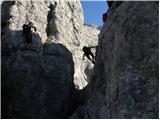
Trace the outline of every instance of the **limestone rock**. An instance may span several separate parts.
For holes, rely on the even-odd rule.
[[[48,2],[44,1],[26,1],[16,0],[14,1],[6,1],[2,3],[2,15],[1,13],[2,21],[2,76],[2,118],[67,118],[72,112],[74,108],[74,92],[75,92],[73,80],[74,72],[74,66],[73,59],[71,51],[67,48],[67,44],[60,42],[56,43],[55,39],[51,39],[49,35],[47,30],[52,31],[52,29],[48,27],[49,22],[47,17],[50,11],[50,5],[57,5],[56,12],[63,12],[61,13],[55,13],[56,19],[52,18],[51,20],[55,22],[60,21],[65,19],[70,20],[73,16],[73,21],[63,21],[67,26],[67,22],[68,23],[74,24],[74,27],[77,27],[76,20],[81,21],[82,20],[75,17],[81,13],[74,8],[77,4],[77,8],[79,11],[80,5],[75,2],[65,1],[67,2],[57,1]],[[24,37],[22,33],[22,28],[23,24],[29,22],[29,20],[33,22],[37,28],[37,32],[33,33],[33,44],[31,48],[25,47],[25,41]],[[61,41],[67,41],[72,44],[73,41],[68,36],[68,40],[65,39],[66,35],[73,37],[71,33],[65,33],[66,30],[70,31],[70,26],[66,29],[64,25],[65,31],[59,31],[60,34],[55,34],[54,37]],[[59,30],[60,24],[50,24],[51,26]],[[51,41],[49,42],[45,41],[48,36]],[[71,30],[74,34],[75,29]],[[61,37],[64,33],[65,37],[62,37]],[[67,13],[70,16],[66,16]],[[63,15],[61,19],[59,18]],[[65,14],[63,13],[65,10]]]
[[[111,118],[117,119],[132,118],[146,118],[150,119],[154,118],[158,118],[159,110],[158,106],[159,102],[159,97],[158,93],[159,89],[158,70],[159,72],[158,55],[159,52],[158,39],[159,34],[158,31],[159,22],[158,24],[158,11],[159,5],[157,1],[149,2],[142,1],[140,2],[128,2],[127,1],[119,3],[114,1],[108,13],[108,17],[101,31],[99,36],[98,47],[96,53],[96,63],[94,69],[94,75],[92,75],[91,81],[85,93],[86,97],[83,105],[78,108],[70,118]]]
[[[92,25],[89,25],[85,24],[82,28],[82,32],[80,42],[81,43],[80,46],[76,46],[78,47],[74,50],[78,52],[75,52],[75,54],[73,54],[73,58],[75,65],[75,67],[74,82],[77,89],[82,89],[87,86],[90,80],[88,77],[88,75],[89,77],[94,66],[94,64],[86,58],[84,59],[86,60],[82,60],[83,55],[83,51],[82,50],[83,46],[87,46],[89,47],[94,46],[96,47],[91,49],[91,50],[95,56],[96,49],[98,42],[98,35],[100,31],[97,29],[98,28]]]
[[[66,1],[59,0],[47,1],[17,0],[12,1],[6,1],[2,3],[1,8],[2,42],[2,94],[2,118],[67,118],[74,110],[77,103],[76,91],[74,85],[75,84],[77,89],[81,89],[87,85],[86,74],[89,74],[93,66],[89,61],[82,61],[82,56],[83,54],[82,49],[83,45],[89,46],[92,45],[97,45],[99,31],[96,27],[83,25],[83,13],[80,2],[79,0],[74,1],[64,0]],[[25,45],[25,39],[22,32],[22,25],[29,22],[32,21],[38,30],[33,33],[33,44],[31,48],[27,48]]]

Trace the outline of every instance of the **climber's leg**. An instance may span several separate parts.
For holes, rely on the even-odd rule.
[[[86,54],[86,56],[89,60],[93,61],[92,60],[89,55],[90,54]]]
[[[86,54],[86,57],[91,61],[92,61],[93,64],[95,64],[95,61],[91,59],[89,54]]]
[[[95,64],[94,57],[93,53],[91,51],[90,54],[92,56],[92,60],[91,60],[93,64]]]
[[[92,55],[92,59],[94,62],[94,56],[92,52],[90,52],[91,57]]]

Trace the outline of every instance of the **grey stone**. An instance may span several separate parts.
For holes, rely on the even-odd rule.
[[[102,28],[99,36],[98,45],[96,53],[96,62],[90,82],[85,92],[86,96],[85,101],[74,113],[70,118],[93,118],[122,119],[129,118],[127,119],[136,118],[150,119],[154,118],[158,119],[159,114],[158,101],[159,97],[158,93],[159,89],[158,70],[159,72],[158,53],[159,53],[158,38],[159,35],[158,30],[159,23],[158,22],[158,2],[155,1],[151,2],[140,1],[142,2],[125,1],[120,4],[114,1],[108,13],[108,17],[104,24]]]

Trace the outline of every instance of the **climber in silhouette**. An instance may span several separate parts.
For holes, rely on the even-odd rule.
[[[25,40],[26,46],[31,47],[32,43],[32,30],[33,28],[35,32],[36,30],[36,28],[32,22],[27,23],[29,24],[24,24],[23,27],[23,33],[26,40],[26,42]]]
[[[83,55],[83,61],[85,56],[91,61],[92,61],[93,64],[95,64],[94,57],[93,53],[91,52],[91,48],[95,48],[95,46],[93,47],[88,47],[84,46],[82,50],[83,50],[84,54]],[[89,57],[92,56],[92,59]]]
[[[108,17],[108,13],[113,3],[113,1],[107,1],[107,2],[109,8],[107,12],[103,13],[102,17],[103,15],[103,22],[105,22],[106,21]]]

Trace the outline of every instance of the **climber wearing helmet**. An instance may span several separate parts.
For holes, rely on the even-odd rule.
[[[113,3],[113,1],[109,1],[107,0],[108,7],[109,7],[107,12],[103,13],[102,17],[103,15],[103,22],[105,22],[106,21],[108,17],[108,13]]]
[[[85,56],[91,61],[92,61],[93,64],[95,64],[93,52],[92,54],[91,49],[92,48],[94,47],[88,47],[84,46],[82,50],[83,50],[84,54],[83,55],[83,61]],[[90,56],[91,54],[92,58],[91,60]]]
[[[32,44],[32,28],[33,28],[35,32],[36,30],[36,28],[32,22],[27,23],[29,24],[24,24],[23,27],[23,33],[25,37],[26,41],[25,40],[26,44],[26,46],[27,44],[30,48]]]

